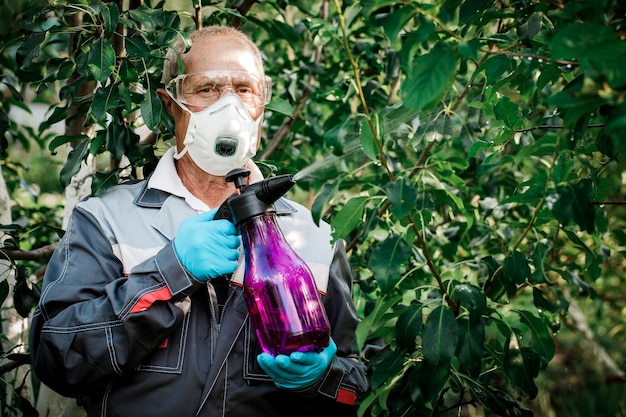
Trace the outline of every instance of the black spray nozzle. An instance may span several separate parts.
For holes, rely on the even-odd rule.
[[[244,168],[239,168],[230,171],[225,177],[225,181],[234,183],[238,191],[227,199],[222,205],[213,219],[227,219],[237,224],[246,219],[273,210],[272,204],[276,201],[295,185],[295,181],[293,175],[287,174],[269,178],[257,183],[246,185],[246,178],[250,175],[250,171]]]
[[[253,190],[257,197],[262,201],[268,204],[272,204],[281,197],[295,185],[294,175],[286,174],[266,179],[256,184],[252,184],[253,187],[258,184],[258,189]]]
[[[241,190],[245,185],[246,187],[246,182],[245,178],[249,177],[250,173],[249,169],[243,168],[237,168],[229,171],[225,177],[225,182],[233,182],[238,190],[242,191]]]

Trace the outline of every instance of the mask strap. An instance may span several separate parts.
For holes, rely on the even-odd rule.
[[[187,129],[186,136],[184,142],[183,141],[184,146],[183,150],[179,153],[176,147],[173,157],[178,160],[184,156],[188,151],[187,143],[191,139],[189,130],[191,126],[190,124]],[[177,100],[170,91],[166,87],[165,91],[175,103],[185,111],[191,115],[189,123],[192,123],[193,119],[193,112],[187,108],[184,104]],[[195,126],[191,129],[195,130]]]
[[[174,156],[173,154],[174,159],[178,160],[184,156],[187,152],[188,151],[188,147],[185,145],[183,149],[179,154],[176,148],[176,151],[175,149]]]

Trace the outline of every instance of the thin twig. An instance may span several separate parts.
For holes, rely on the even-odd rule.
[[[554,125],[541,125],[539,126],[535,126],[528,128],[523,129],[519,129],[514,132],[519,133],[525,133],[536,130],[544,130],[559,129],[563,129],[566,127]],[[602,124],[592,124],[587,126],[587,128],[602,128],[606,125]]]
[[[592,205],[626,205],[626,201],[592,201]]]
[[[547,57],[541,55],[526,53],[512,52],[500,50],[481,50],[485,53],[491,55],[502,55],[506,56],[524,58],[531,59],[535,59],[540,62],[544,61],[549,63],[553,63],[559,65],[579,66],[579,63],[576,61],[572,61],[559,59],[553,60]]]

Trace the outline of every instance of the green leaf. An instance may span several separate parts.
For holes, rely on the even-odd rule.
[[[140,58],[147,59],[150,57],[150,53],[151,49],[146,43],[146,42],[139,34],[134,34],[125,40],[125,45],[128,56],[135,58]]]
[[[161,101],[154,90],[150,90],[145,94],[140,106],[141,114],[145,124],[147,128],[153,131],[158,129],[161,123],[161,115],[163,110],[163,106]]]
[[[578,236],[576,232],[566,229],[565,228],[565,233],[572,242],[576,246],[581,249],[585,252],[585,269],[588,274],[594,279],[600,276],[601,272],[598,264],[599,260],[599,255],[590,249],[584,241]]]
[[[415,209],[417,198],[417,189],[405,178],[403,177],[395,181],[387,183],[384,188],[391,206],[392,213],[399,218],[401,218],[405,216]]]
[[[481,316],[487,312],[487,300],[485,295],[481,288],[469,283],[460,283],[462,284],[455,285],[452,294],[453,301],[459,300],[462,308],[466,309],[469,313],[472,320],[478,320]]]
[[[125,58],[127,59],[122,59],[118,73],[120,80],[126,83],[132,83],[138,81],[139,77],[139,74],[133,63],[131,59]]]
[[[397,236],[390,236],[381,243],[375,245],[367,262],[367,266],[373,273],[376,280],[384,294],[389,293],[400,279],[400,269],[402,265],[406,263],[410,253],[410,249],[404,240]]]
[[[513,385],[519,390],[526,394],[530,399],[534,399],[537,395],[538,389],[534,381],[538,374],[541,367],[541,358],[530,349],[523,346],[521,349],[506,349],[504,360],[504,369],[505,373]]]
[[[415,303],[408,306],[398,315],[398,319],[396,323],[396,340],[400,348],[410,351],[415,350],[416,340],[421,331],[422,323],[422,312],[423,304],[419,303]]]
[[[538,13],[533,13],[526,22],[519,26],[517,32],[520,39],[532,39],[541,30],[542,26],[542,15]]]
[[[532,255],[534,270],[531,276],[532,280],[536,283],[543,283],[547,282],[547,278],[544,266],[544,260],[550,248],[548,245],[539,243],[534,249]]]
[[[68,107],[66,106],[62,107],[59,106],[55,107],[51,116],[46,120],[45,120],[40,124],[39,129],[43,131],[49,128],[53,125],[66,119],[68,115]]]
[[[116,160],[119,159],[129,151],[133,145],[138,143],[139,137],[128,125],[113,122],[109,124],[106,133],[106,148]]]
[[[414,7],[401,7],[401,6],[394,10],[392,7],[392,12],[386,15],[380,22],[388,39],[393,42],[398,39],[398,33],[405,28],[407,22],[414,17],[415,13]]]
[[[104,83],[113,72],[115,65],[115,52],[110,40],[105,38],[99,38],[94,43],[90,51],[88,59],[88,68],[95,80]]]
[[[555,351],[555,346],[550,327],[540,318],[533,316],[530,312],[523,310],[516,311],[520,317],[520,321],[530,329],[532,335],[531,344],[531,348],[534,352],[543,357],[546,361],[550,361],[554,355]]]
[[[570,82],[567,86],[550,97],[545,102],[559,108],[564,116],[564,125],[568,127],[576,127],[580,120],[585,118],[598,111],[599,107],[605,104],[605,100],[594,92],[590,92],[588,88],[584,85],[585,78],[581,76]]]
[[[489,150],[492,146],[489,142],[481,141],[480,140],[473,143],[468,154],[468,158],[474,158],[481,152]]]
[[[106,172],[97,172],[94,174],[91,187],[92,195],[97,196],[101,195],[108,189],[118,184],[119,182],[119,174],[122,170],[120,168]]]
[[[102,3],[100,11],[104,25],[105,29],[105,33],[106,37],[111,37],[114,33],[117,28],[120,13],[118,7],[113,1],[109,3]]]
[[[415,59],[410,70],[407,71],[407,77],[402,86],[402,96],[404,104],[411,109],[424,110],[435,107],[438,103],[446,94],[453,83],[457,68],[457,55],[451,47],[443,42],[439,42],[430,52]]]
[[[105,149],[104,145],[106,144],[107,136],[107,131],[99,131],[96,137],[92,138],[90,144],[89,148],[89,152],[93,155],[97,155],[103,152]]]
[[[545,311],[554,312],[558,311],[558,305],[548,300],[544,295],[541,289],[537,287],[533,287],[533,303],[537,308],[540,312]]]
[[[479,376],[481,369],[481,359],[484,351],[485,335],[485,329],[483,323],[479,321],[470,320],[466,318],[458,318],[459,338],[456,355],[462,365],[462,369],[467,369],[473,376]]]
[[[584,23],[574,23],[558,27],[555,34],[552,38],[550,45],[553,59],[561,59],[568,60],[584,58],[593,53],[594,49],[601,48],[605,42],[609,42],[615,39],[615,35],[612,29],[605,25],[589,22]]]
[[[502,121],[506,127],[514,129],[520,124],[519,107],[516,103],[512,102],[510,98],[504,95],[496,104],[494,108],[494,114],[497,119]]]
[[[6,133],[10,127],[10,123],[8,114],[4,110],[0,109],[0,156],[2,156],[8,148],[8,143]]]
[[[54,155],[55,149],[60,146],[68,143],[88,140],[87,136],[83,134],[77,135],[61,135],[57,136],[49,143],[48,148]]]
[[[132,19],[137,22],[148,31],[154,31],[159,29],[159,26],[162,26],[164,22],[164,10],[160,8],[154,9],[142,4],[142,5],[134,9],[129,10],[129,13]]]
[[[371,379],[372,389],[376,389],[400,373],[404,364],[404,352],[394,352],[388,345],[384,349],[379,352],[371,359],[370,363],[373,370]]]
[[[596,45],[591,50],[587,51],[587,57],[581,60],[580,68],[586,76],[601,83],[608,83],[609,86],[616,89],[626,87],[626,70],[622,64],[626,59],[626,43],[622,40],[614,36],[605,41]]]
[[[70,152],[66,161],[60,173],[60,177],[61,183],[63,187],[67,187],[70,183],[72,178],[75,174],[79,172],[81,165],[82,161],[85,159],[89,152],[89,140],[84,140]]]
[[[500,333],[507,341],[506,343],[508,344],[508,340],[512,337],[513,333],[512,329],[511,328],[506,321],[503,320],[496,317],[491,317],[492,322],[496,324],[496,328]]]
[[[426,322],[422,336],[422,347],[424,358],[429,364],[434,365],[444,364],[450,361],[454,355],[457,344],[459,331],[458,326],[453,313],[447,306],[440,306],[431,312]]]
[[[506,257],[503,264],[503,273],[509,280],[519,285],[523,284],[530,276],[531,271],[525,255],[518,251],[514,251],[511,255]]]
[[[15,309],[20,316],[24,318],[29,317],[30,313],[37,303],[40,295],[38,289],[35,285],[29,286],[27,278],[28,278],[28,272],[27,268],[19,264],[16,271],[16,284],[14,289],[13,298]]]
[[[20,68],[26,68],[31,64],[33,59],[37,57],[42,48],[42,44],[46,37],[46,32],[31,32],[30,33],[24,42],[19,47],[16,52],[16,60]]]
[[[468,0],[460,2],[461,6],[459,10],[459,19],[461,23],[469,23],[473,22],[478,19],[480,19],[484,12],[493,6],[494,0]]]
[[[508,73],[511,69],[511,60],[505,56],[499,55],[495,55],[486,60],[483,66],[488,83],[495,84],[504,74]]]
[[[119,91],[117,85],[113,84],[109,84],[108,86],[98,88],[94,95],[91,106],[91,112],[96,121],[97,122],[104,126],[107,121],[107,112],[114,115],[116,111],[109,111],[116,108],[119,103]]]
[[[338,237],[345,237],[361,223],[365,206],[369,200],[369,197],[364,196],[364,197],[351,198],[330,222],[334,230],[334,235]]]
[[[372,309],[364,316],[362,321],[357,325],[356,334],[356,339],[357,345],[361,350],[368,339],[382,327],[384,327],[389,319],[386,317],[393,308],[402,301],[402,295],[391,294],[384,297],[380,297],[375,301]]]
[[[363,119],[360,137],[360,143],[365,154],[370,160],[374,161],[378,160],[378,149],[376,145],[375,136],[372,130],[372,126]],[[378,136],[380,139],[380,130],[379,119],[375,114],[372,118],[372,123],[375,129],[378,129]]]
[[[321,219],[323,212],[324,205],[335,196],[338,190],[338,185],[335,181],[330,183],[324,183],[320,191],[316,197],[312,205],[311,210],[312,215],[314,220],[317,225]]]
[[[464,58],[470,59],[478,61],[478,53],[480,49],[481,45],[479,39],[474,38],[468,41],[463,41],[459,42],[458,46],[459,54]]]
[[[545,188],[541,184],[537,184],[536,179],[533,179],[533,183],[531,183],[529,187],[522,188],[522,193],[513,195],[504,199],[500,203],[500,205],[511,203],[520,203],[537,204],[545,195]]]
[[[503,389],[497,387],[484,385],[477,380],[471,379],[465,379],[465,385],[469,388],[469,392],[474,399],[487,410],[491,411],[493,415],[504,416],[533,417],[533,413],[528,410],[521,407],[512,395]]]
[[[573,220],[581,229],[590,233],[593,231],[595,220],[595,211],[591,197],[592,183],[588,180],[582,180],[577,183],[570,185],[561,186],[556,189],[550,191],[546,200],[549,208],[555,217],[562,225],[566,226]]]
[[[1,281],[0,282],[0,304],[4,304],[4,302],[7,298],[9,294],[9,285],[8,281],[5,279]]]
[[[60,65],[58,69],[57,76],[57,80],[61,80],[68,79],[74,72],[76,68],[76,63],[71,60],[67,60]]]
[[[419,373],[413,376],[412,381],[418,385],[419,389],[419,393],[423,395],[426,408],[434,409],[436,406],[442,395],[442,390],[444,389],[449,378],[449,366],[442,364],[434,364],[424,361],[419,369]]]
[[[266,105],[265,109],[271,111],[291,117],[293,114],[293,106],[286,100],[279,97],[272,97],[270,102]]]
[[[502,273],[496,272],[493,276],[491,280],[485,288],[485,295],[494,301],[501,302],[501,299],[505,294],[509,297],[513,296],[517,290],[515,283],[506,274]]]

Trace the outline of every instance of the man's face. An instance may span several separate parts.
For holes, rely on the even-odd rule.
[[[232,72],[245,72],[258,75],[263,74],[259,63],[250,47],[240,40],[222,36],[208,39],[195,39],[191,49],[185,56],[185,74],[192,74],[209,71]],[[175,133],[179,150],[181,149],[189,121],[189,114],[171,101],[168,106],[168,110],[173,115],[175,122]],[[249,108],[248,111],[254,120],[262,116],[264,106]],[[193,113],[203,110],[206,106],[187,103],[186,105]]]

